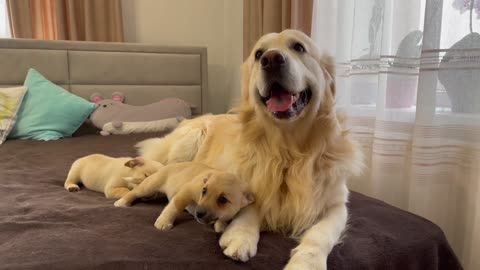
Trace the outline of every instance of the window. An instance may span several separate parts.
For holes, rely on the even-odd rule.
[[[7,8],[6,4],[6,0],[0,0],[0,38],[10,38],[11,36],[9,22]]]

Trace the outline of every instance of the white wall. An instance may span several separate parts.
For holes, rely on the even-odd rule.
[[[240,92],[240,79],[239,68],[242,62],[243,26],[243,0],[237,0],[134,0],[122,0],[125,36],[126,42],[151,43],[165,45],[183,45],[204,46],[208,47],[208,81],[209,87],[207,94],[208,98],[207,107],[207,112],[220,113],[225,112],[230,106],[232,101]]]

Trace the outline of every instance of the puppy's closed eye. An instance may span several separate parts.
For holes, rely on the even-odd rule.
[[[227,198],[224,196],[222,195],[218,197],[217,202],[218,205],[222,206],[229,202]]]

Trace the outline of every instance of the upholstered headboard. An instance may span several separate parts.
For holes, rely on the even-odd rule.
[[[109,97],[112,92],[117,91],[123,92],[126,96],[126,102],[133,105],[142,105],[151,103],[167,97],[177,97],[185,100],[196,106],[194,114],[200,114],[205,111],[207,84],[207,49],[202,47],[189,47],[161,46],[126,43],[84,42],[68,41],[48,41],[21,39],[0,39],[0,87],[22,85],[29,68],[35,68],[47,78],[76,95],[89,99],[91,93],[98,92],[105,96]]]

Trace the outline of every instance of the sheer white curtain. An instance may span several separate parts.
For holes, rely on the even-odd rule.
[[[11,36],[10,30],[8,17],[7,15],[7,11],[6,0],[0,0],[0,38],[10,38]]]
[[[350,188],[380,199],[433,221],[443,229],[456,253],[467,269],[480,269],[480,92],[480,34],[480,0],[337,0],[315,0],[312,36],[319,45],[333,53],[337,59],[338,102],[350,115],[352,131],[362,144],[369,167],[364,176],[351,181]]]

